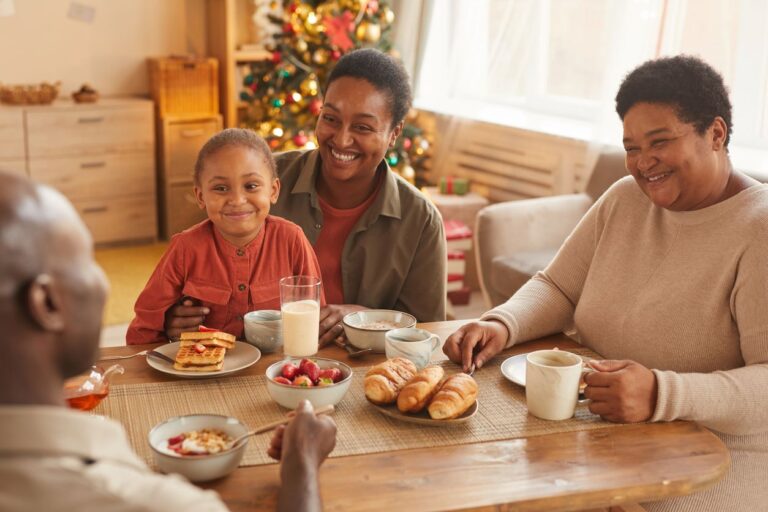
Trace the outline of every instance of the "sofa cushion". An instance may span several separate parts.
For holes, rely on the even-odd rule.
[[[491,271],[491,281],[494,292],[505,299],[510,297],[537,272],[544,269],[554,257],[558,249],[547,249],[535,251],[522,251],[506,256],[500,256],[493,259]]]

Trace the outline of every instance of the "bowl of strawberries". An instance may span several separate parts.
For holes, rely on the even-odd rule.
[[[340,361],[324,358],[305,358],[301,359],[287,358],[268,367],[266,371],[268,394],[281,406],[294,410],[302,400],[309,400],[315,408],[337,404],[347,392],[352,381],[352,368]]]

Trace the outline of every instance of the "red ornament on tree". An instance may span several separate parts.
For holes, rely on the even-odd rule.
[[[315,98],[316,99],[311,100],[308,106],[308,108],[311,114],[316,116],[320,114],[322,105],[322,103],[319,99]]]
[[[403,147],[407,152],[412,146],[412,140],[409,138],[404,138],[403,141]]]
[[[337,50],[333,50],[331,53],[331,58],[336,61],[340,59],[342,55],[342,53],[341,52]]]
[[[290,35],[294,33],[293,27],[291,23],[287,23],[283,24],[283,31],[285,34]]]
[[[329,42],[341,50],[345,52],[352,48],[354,45],[349,35],[354,29],[354,17],[350,11],[345,11],[344,13],[334,18],[328,16],[322,19]]]
[[[308,138],[302,131],[294,136],[292,140],[293,140],[294,144],[295,144],[300,147],[304,146],[308,141]]]
[[[276,51],[272,53],[272,62],[276,64],[280,63],[282,59],[282,54],[278,51]]]

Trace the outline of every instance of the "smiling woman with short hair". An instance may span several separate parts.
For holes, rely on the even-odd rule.
[[[646,62],[627,76],[617,94],[617,111],[623,122],[626,165],[631,175],[615,183],[592,207],[561,248],[553,262],[503,304],[450,336],[443,348],[450,358],[468,368],[472,361],[479,367],[506,347],[575,327],[580,342],[608,359],[591,364],[597,371],[585,376],[591,411],[612,422],[693,420],[713,430],[731,450],[733,466],[723,481],[707,490],[688,496],[643,505],[650,511],[751,511],[765,509],[768,492],[763,482],[768,461],[768,314],[768,273],[765,261],[768,253],[768,187],[734,170],[729,160],[730,106],[722,79],[710,66],[693,57],[673,57]]]
[[[316,129],[318,149],[290,152],[274,155],[281,184],[280,196],[270,212],[300,225],[313,247],[320,263],[327,306],[322,309],[320,320],[320,346],[343,335],[341,320],[345,314],[366,308],[399,310],[412,314],[421,322],[445,320],[446,280],[446,245],[441,217],[433,204],[413,186],[391,171],[384,157],[400,135],[412,98],[408,75],[400,62],[379,50],[361,49],[346,54],[338,62],[329,76]],[[167,314],[166,331],[171,337],[184,329],[195,328],[204,321],[204,309],[192,305],[172,307]]]

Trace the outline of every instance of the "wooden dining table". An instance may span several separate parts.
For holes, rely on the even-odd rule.
[[[330,458],[324,462],[320,474],[321,492],[325,511],[431,511],[435,510],[522,511],[635,510],[632,504],[696,492],[717,482],[728,470],[730,459],[727,448],[714,434],[696,423],[679,421],[666,423],[645,423],[591,430],[556,433],[524,438],[449,446],[412,449]],[[228,477],[200,486],[217,491],[232,511],[274,510],[280,481],[277,464],[239,467]],[[141,356],[121,361],[126,370],[113,384],[161,383],[176,379],[152,369]],[[579,348],[578,344],[561,334],[512,347],[497,358],[556,346],[562,349]],[[341,360],[354,367],[369,366],[383,360],[384,355],[374,354],[352,360],[342,348],[331,346],[321,349],[320,356]],[[467,321],[446,321],[418,325],[445,339]],[[268,365],[283,358],[282,354],[266,354],[254,365],[242,371],[239,375],[263,375]],[[100,356],[127,355],[152,347],[146,345],[103,348]],[[439,350],[432,355],[435,360],[446,359]]]

